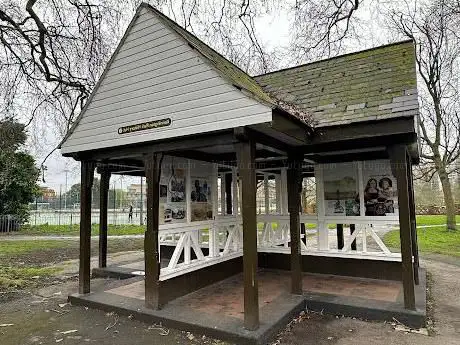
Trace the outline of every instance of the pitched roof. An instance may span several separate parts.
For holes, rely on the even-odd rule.
[[[143,2],[140,6],[144,6],[155,12],[163,23],[169,27],[186,40],[188,44],[206,58],[221,74],[228,79],[237,87],[249,93],[253,97],[262,102],[267,103],[272,106],[277,106],[277,102],[263,90],[257,82],[245,72],[224,57],[202,41],[152,6]]]
[[[292,104],[313,116],[313,126],[326,126],[347,124],[355,122],[386,119],[405,116],[416,116],[418,112],[414,43],[410,41],[404,41],[359,52],[340,56],[253,77],[265,91],[272,96]]]

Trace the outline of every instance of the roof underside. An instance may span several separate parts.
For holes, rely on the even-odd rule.
[[[417,115],[418,111],[414,45],[412,41],[405,41],[360,52],[341,56],[263,75],[254,78],[270,96],[295,105],[312,117],[314,127],[319,127],[348,124],[355,122],[364,121],[380,120]]]

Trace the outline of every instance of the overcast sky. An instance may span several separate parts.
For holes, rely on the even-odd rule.
[[[360,40],[347,40],[344,45],[343,53],[360,50],[387,43],[399,40],[397,37],[392,37],[383,30],[382,20],[372,5],[372,1],[364,2],[363,6],[358,13]],[[66,180],[65,170],[68,170],[67,179],[67,188],[69,189],[72,184],[80,182],[80,171],[79,163],[74,161],[73,159],[63,158],[58,150],[47,160],[46,165],[48,169],[45,174],[45,182],[40,182],[41,185],[49,186],[59,192],[60,187],[64,192]],[[263,45],[270,48],[287,46],[289,43],[289,19],[286,12],[280,11],[273,15],[267,15],[257,20],[256,25]],[[52,124],[42,124],[29,130],[29,134],[33,136],[33,145],[29,146],[31,151],[37,159],[37,164],[40,164],[43,159],[47,154],[59,141],[60,136],[55,133],[55,129]],[[116,177],[112,179],[112,184],[114,181],[119,189],[122,184],[124,188],[130,183],[139,183],[139,178],[124,177],[122,178]],[[133,11],[126,15],[126,25],[132,17]]]

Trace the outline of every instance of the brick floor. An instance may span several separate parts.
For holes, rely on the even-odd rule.
[[[403,285],[399,282],[315,274],[304,274],[303,279],[304,292],[364,298],[375,301],[397,302]],[[243,320],[243,274],[239,274],[179,298],[168,303],[172,305],[179,305],[208,314],[224,315]],[[290,273],[284,271],[260,270],[258,275],[259,289],[259,304],[262,313],[264,307],[274,303],[278,297],[290,293]],[[140,281],[106,291],[117,295],[144,300],[144,282]]]

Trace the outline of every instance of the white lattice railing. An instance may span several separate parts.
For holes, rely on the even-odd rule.
[[[166,280],[198,269],[241,256],[243,247],[243,231],[240,217],[227,216],[215,220],[196,222],[181,225],[171,224],[160,226],[160,244],[173,246],[174,250],[166,266],[161,269],[160,280]],[[381,240],[379,233],[390,229],[398,223],[393,220],[376,219],[371,226],[366,220],[358,219],[350,219],[355,225],[355,230],[352,235],[348,227],[344,225],[344,246],[341,250],[337,246],[337,234],[336,229],[328,229],[327,224],[335,224],[338,219],[326,219],[322,222],[318,222],[317,217],[301,215],[301,223],[305,223],[305,231],[301,236],[301,249],[303,255],[311,255],[399,261],[401,257],[399,253],[392,253]],[[290,253],[290,236],[289,215],[258,215],[258,252]],[[352,242],[356,242],[356,250],[352,250]]]
[[[328,229],[328,224],[337,224],[339,219],[325,218],[320,222],[316,216],[301,215],[300,218],[301,223],[305,224],[305,231],[301,236],[301,244],[302,254],[327,256],[360,258],[371,259],[400,260],[401,257],[399,253],[392,253],[380,238],[378,232],[383,233],[398,225],[398,221],[390,218],[384,219],[380,218],[372,219],[372,224],[369,224],[369,219],[359,219],[357,216],[346,220],[355,225],[355,230],[352,235],[349,228],[346,224],[344,230],[344,247],[339,249],[337,243],[337,233],[335,227],[332,229]],[[275,215],[259,215],[259,222],[263,222],[262,231],[259,230],[259,240],[258,251],[267,252],[290,253],[289,243],[290,241],[289,216]],[[352,250],[352,243],[356,242],[356,250]],[[343,217],[339,222],[343,224]]]
[[[160,280],[166,280],[192,271],[237,257],[242,255],[242,229],[239,218],[229,216],[226,220],[195,222],[189,225],[184,225],[179,228],[175,225],[168,228],[164,226],[160,229],[160,245],[174,245],[174,250],[166,267],[162,268],[160,272]],[[203,248],[208,248],[207,254],[203,254]]]

